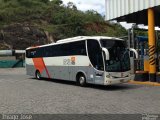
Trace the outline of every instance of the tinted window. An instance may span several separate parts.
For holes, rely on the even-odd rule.
[[[110,60],[108,60],[104,63],[106,63],[106,71],[111,72],[122,72],[130,70],[130,63],[129,52],[126,48],[126,45],[124,41],[116,40],[112,40],[102,39],[101,42],[102,47],[103,47],[107,48],[110,54]]]
[[[26,51],[26,57],[29,58],[35,58],[38,57],[36,58],[41,57],[44,55],[44,48],[34,48],[36,49],[31,49]]]
[[[102,52],[99,44],[97,40],[87,40],[88,53],[89,57],[90,60],[92,64],[96,69],[100,70],[104,70],[103,61]]]
[[[68,43],[63,44],[50,46],[38,48],[32,49],[26,51],[26,57],[30,58],[41,57],[50,57],[63,56],[78,55],[86,55],[86,52],[85,41],[80,41],[76,42]]]
[[[85,41],[80,41],[78,42],[69,43],[68,46],[68,53],[69,51],[68,55],[86,55],[86,52]]]

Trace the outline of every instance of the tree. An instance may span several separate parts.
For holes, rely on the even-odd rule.
[[[51,0],[39,0],[45,3],[47,3]]]
[[[6,3],[7,2],[13,1],[11,0],[2,0]]]
[[[59,6],[63,4],[63,1],[61,0],[52,0],[51,3],[52,3]]]
[[[77,9],[76,5],[72,2],[68,2],[67,4],[67,8],[69,8],[73,10],[77,10]]]

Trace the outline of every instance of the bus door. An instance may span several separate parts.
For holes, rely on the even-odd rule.
[[[103,84],[104,82],[104,72],[103,59],[102,54],[98,53],[100,54],[96,54],[95,59],[96,59],[96,63],[95,68],[97,69],[94,70],[95,72],[94,71],[95,75],[95,83],[98,84]]]
[[[104,82],[104,72],[105,74],[104,70],[103,59],[102,52],[99,42],[96,40],[87,40],[88,55],[91,63],[92,65],[92,72],[93,76],[90,77],[93,77],[95,85],[96,84],[103,84]],[[89,70],[90,72],[90,67]]]

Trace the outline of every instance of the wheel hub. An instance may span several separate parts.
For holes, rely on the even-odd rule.
[[[84,77],[80,77],[80,81],[79,79],[81,85],[82,84],[85,82],[85,78]]]

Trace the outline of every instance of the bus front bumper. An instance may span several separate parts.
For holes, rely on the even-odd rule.
[[[131,76],[123,78],[106,78],[104,85],[111,85],[115,84],[126,83],[130,81],[131,80]]]

